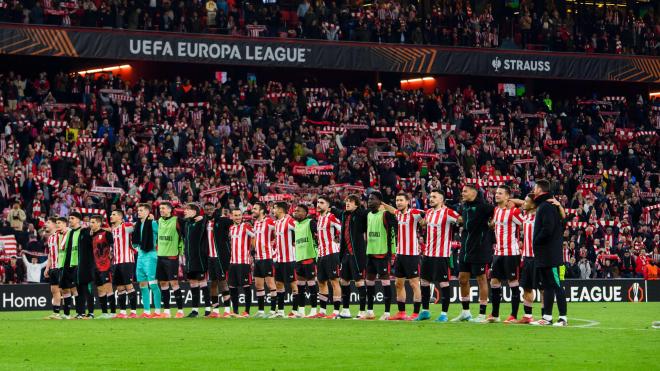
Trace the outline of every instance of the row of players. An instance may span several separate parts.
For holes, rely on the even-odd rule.
[[[288,215],[289,205],[283,201],[274,205],[272,219],[264,203],[258,202],[252,208],[254,223],[245,222],[241,210],[233,210],[228,218],[210,203],[204,204],[204,213],[196,203],[186,204],[183,219],[173,215],[173,206],[165,201],[159,204],[160,219],[154,221],[149,204],[139,204],[137,221],[133,226],[123,222],[124,214],[118,209],[110,215],[111,229],[104,229],[102,216],[92,216],[88,228],[81,228],[81,215],[75,212],[66,218],[52,218],[47,221],[49,254],[47,270],[53,296],[53,318],[68,318],[75,295],[77,318],[93,317],[94,302],[88,283],[96,283],[103,318],[136,318],[137,296],[133,285],[134,271],[142,294],[145,318],[169,318],[171,293],[177,305],[176,319],[183,317],[183,298],[178,279],[180,263],[190,284],[193,308],[187,317],[197,317],[203,293],[206,317],[220,317],[220,304],[224,306],[224,317],[248,317],[252,300],[245,300],[245,311],[239,315],[239,288],[248,299],[252,297],[252,276],[258,303],[257,317],[283,318],[286,291],[290,290],[294,303],[288,318],[350,318],[350,282],[354,282],[359,294],[359,319],[376,319],[373,310],[377,280],[382,284],[385,307],[381,320],[429,320],[430,285],[435,282],[440,288],[442,309],[437,321],[446,323],[450,297],[449,285],[453,224],[464,224],[458,267],[463,311],[454,321],[498,322],[503,281],[513,288],[523,287],[524,317],[517,319],[521,295],[513,295],[511,313],[505,323],[552,324],[552,303],[561,286],[554,278],[561,254],[561,240],[558,253],[540,239],[534,244],[536,206],[546,202],[564,216],[560,205],[548,195],[548,181],[539,180],[534,193],[522,200],[512,199],[508,186],[498,187],[495,197],[496,207],[485,203],[474,186],[466,185],[462,192],[462,215],[446,206],[442,192],[432,191],[429,197],[430,210],[411,209],[408,194],[397,194],[396,209],[384,203],[379,192],[370,193],[365,210],[358,195],[347,196],[344,210],[333,209],[327,196],[319,197],[316,206],[318,215],[313,221],[305,204],[296,205],[293,216]],[[544,319],[532,321],[533,288],[545,288]],[[480,315],[473,319],[469,309],[470,277],[475,277],[479,287]],[[398,312],[390,316],[392,271],[394,271]],[[410,317],[406,312],[406,280],[412,288],[414,308]],[[566,305],[557,294],[560,317],[556,325],[566,325]],[[492,313],[486,317],[489,288],[486,272],[490,264]],[[417,226],[426,227],[426,245],[420,247]],[[270,295],[270,314],[265,313],[265,295]],[[309,294],[310,314],[305,313],[306,290]],[[543,262],[535,261],[534,251],[542,251]],[[546,233],[552,221],[545,220],[542,228]],[[108,311],[115,312],[117,302],[121,312],[113,316]],[[522,250],[518,240],[522,228]],[[113,283],[119,295],[115,301]],[[151,313],[151,295],[155,309]],[[127,298],[131,311],[127,315]]]

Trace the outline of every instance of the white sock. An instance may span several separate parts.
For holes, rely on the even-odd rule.
[[[552,316],[548,315],[543,315],[543,319],[547,321],[552,321]]]
[[[211,311],[211,307],[205,307],[205,311],[208,312],[210,312]]]
[[[258,313],[259,314],[264,314],[264,311],[263,310],[259,310]]]
[[[326,314],[326,309],[325,308],[321,308],[320,311],[321,314]]]
[[[193,312],[198,312],[198,308],[195,307],[193,308],[192,309]],[[182,311],[177,311],[180,312],[184,312]]]
[[[567,317],[565,316],[559,316],[558,318],[561,320],[563,320],[567,322]]]
[[[231,313],[230,307],[224,307],[224,313]]]
[[[120,310],[120,314],[126,315],[126,310]]]
[[[303,316],[305,316],[305,307],[300,307],[298,311],[299,314]]]
[[[374,315],[373,310],[367,310],[367,314],[369,315],[373,315],[373,313]]]
[[[390,312],[384,312],[384,315],[389,316],[390,316]]]
[[[338,315],[339,314],[339,310],[333,310],[333,314],[336,315]]]
[[[524,318],[533,318],[533,315],[531,314],[524,314]]]
[[[168,315],[170,315],[170,309],[164,309],[164,313]]]
[[[177,310],[177,313],[179,313],[183,314],[184,312],[182,309],[181,310]]]
[[[471,315],[471,314],[469,310],[464,310],[461,312],[465,315]]]
[[[219,308],[213,308],[213,313],[219,314]]]
[[[312,308],[310,312],[310,316],[316,315],[317,313],[317,308]]]
[[[445,312],[441,312],[441,315],[445,315],[446,317],[447,313]]]
[[[159,309],[154,309],[154,313],[159,314],[161,313],[161,310]]]
[[[137,311],[132,309],[131,312],[131,314],[136,314],[137,312]]]

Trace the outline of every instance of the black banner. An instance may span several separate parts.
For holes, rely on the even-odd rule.
[[[614,279],[612,280],[566,280],[564,284],[569,302],[653,302],[660,301],[660,281],[646,281],[639,279]],[[0,311],[43,310],[51,309],[51,301],[50,286],[46,284],[25,284],[21,285],[0,285]],[[454,304],[459,302],[459,289],[456,281],[451,281],[451,300]],[[186,307],[191,305],[192,299],[187,283],[181,283]],[[470,297],[473,302],[478,301],[478,294],[476,282],[472,282]],[[506,302],[510,301],[512,291],[505,287],[503,297]],[[352,303],[358,303],[358,296],[354,286],[350,297]],[[382,291],[379,286],[377,290],[376,303],[383,303]],[[439,298],[439,290],[434,290],[432,301],[437,303]],[[407,287],[408,298],[412,298],[412,291]],[[256,305],[256,297],[253,290],[252,302]],[[286,303],[290,304],[291,296],[287,294]],[[239,301],[243,304],[245,299],[242,294]],[[539,296],[537,291],[535,300],[539,301]],[[141,305],[141,299],[138,295],[139,305]],[[270,298],[266,297],[267,302],[270,303]],[[170,304],[175,305],[173,298]],[[136,291],[140,294],[139,287]]]
[[[310,40],[229,37],[225,36],[69,28],[57,28],[6,24],[0,26],[0,54],[34,55],[131,60],[142,60],[275,67],[302,67],[306,68],[432,74],[548,78],[587,80],[644,82],[660,82],[660,58],[656,57],[520,51],[497,49],[478,49],[366,43],[337,42]]]

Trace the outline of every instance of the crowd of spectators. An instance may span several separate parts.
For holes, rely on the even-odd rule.
[[[298,83],[246,80],[229,77],[227,81],[191,81],[181,77],[129,82],[111,74],[22,76],[6,70],[0,72],[0,209],[3,213],[0,235],[15,235],[21,250],[43,260],[43,224],[47,216],[64,215],[80,207],[87,216],[120,208],[133,219],[137,201],[211,202],[248,211],[255,200],[288,200],[313,204],[318,194],[329,194],[339,201],[349,193],[363,193],[379,188],[390,204],[398,190],[412,193],[414,207],[426,208],[429,189],[440,189],[447,194],[448,204],[458,208],[462,183],[477,183],[488,201],[493,202],[494,185],[505,183],[513,187],[516,197],[525,197],[538,177],[551,179],[553,192],[566,208],[565,255],[568,277],[653,277],[653,268],[660,260],[660,200],[659,155],[660,103],[640,97],[511,96],[495,90],[474,90],[472,86],[428,93],[373,86],[318,86],[308,81]],[[15,279],[20,256],[6,265],[5,280]],[[28,266],[17,270],[25,276]]]
[[[318,0],[302,0],[296,8],[284,8],[268,2],[225,0],[191,1],[149,0],[72,0],[0,0],[0,21],[10,22],[139,30],[148,30],[257,36],[284,37],[388,43],[423,44],[477,47],[500,47],[504,39],[512,41],[506,47],[518,46],[522,48],[597,53],[660,55],[660,23],[653,9],[631,9],[610,4],[602,6],[550,1],[543,2],[541,7],[536,1],[523,0],[514,8],[505,7],[502,1],[496,9],[488,1],[476,8],[472,2],[463,0],[435,0],[428,2],[379,0],[363,6],[352,6],[347,3]]]

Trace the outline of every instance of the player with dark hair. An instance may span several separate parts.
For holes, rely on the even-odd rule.
[[[319,288],[320,311],[317,318],[323,318],[334,319],[338,317],[341,303],[341,290],[339,282],[339,268],[340,264],[339,251],[339,245],[338,241],[341,234],[341,224],[331,210],[331,200],[326,196],[320,196],[317,200],[317,209],[318,213],[317,224],[318,248],[317,277]],[[332,315],[326,315],[326,309],[329,299],[329,292],[328,281],[332,287],[334,310]]]
[[[62,293],[62,319],[70,319],[70,310],[73,305],[73,298],[78,295],[75,283],[75,279],[77,275],[77,251],[68,248],[69,231],[68,226],[68,219],[64,217],[58,217],[56,223],[60,234],[58,244],[58,258],[57,265],[59,272],[59,280],[58,284],[59,288]],[[75,258],[71,255],[76,254]]]
[[[158,237],[158,223],[150,217],[151,208],[149,204],[141,203],[137,207],[138,220],[135,225],[132,233],[131,240],[133,247],[137,249],[138,253],[136,268],[136,278],[139,283],[142,298],[143,308],[142,318],[160,318],[161,312],[161,292],[156,279],[156,271],[158,258],[156,248]],[[151,314],[151,299],[153,293],[154,314]]]
[[[44,271],[44,277],[48,279],[52,296],[52,301],[53,313],[46,318],[51,319],[62,319],[60,312],[62,301],[62,291],[59,287],[60,271],[58,267],[58,257],[61,243],[63,242],[63,237],[59,230],[59,227],[57,222],[58,218],[54,217],[49,217],[46,222],[46,232],[48,233],[47,242],[48,255],[46,267]]]
[[[219,303],[221,298],[224,308],[224,313],[223,317],[228,317],[231,313],[231,298],[229,288],[227,284],[227,276],[231,254],[231,241],[229,235],[229,229],[233,223],[231,219],[223,216],[221,208],[216,210],[213,203],[207,202],[203,207],[208,219],[207,226],[207,236],[209,248],[208,267],[208,273],[210,284],[210,291],[212,307],[212,312],[207,317],[214,318],[220,317],[219,312]]]
[[[340,252],[341,260],[340,281],[342,293],[342,310],[338,318],[348,319],[352,318],[350,311],[350,282],[354,280],[359,296],[359,311],[356,318],[363,318],[366,314],[366,302],[367,298],[365,282],[367,257],[366,252],[367,210],[361,206],[361,200],[359,196],[355,195],[350,195],[346,197],[345,205],[345,209],[341,214],[341,225],[342,230],[340,242]]]
[[[316,228],[316,223],[308,217],[308,207],[303,204],[298,204],[294,212],[293,216],[296,221],[295,228],[296,268],[299,306],[297,318],[305,317],[305,291],[309,289],[311,310],[308,318],[317,318],[317,301],[318,289],[316,285],[316,266],[317,248],[316,237],[317,233]]]
[[[529,324],[533,322],[532,307],[534,299],[534,289],[540,288],[535,279],[535,267],[533,249],[532,243],[534,223],[536,214],[536,206],[533,200],[534,196],[532,192],[526,196],[524,200],[510,199],[516,206],[520,206],[524,213],[522,231],[523,229],[522,266],[520,277],[520,286],[523,290],[523,302],[524,316],[515,323],[522,324]],[[543,308],[542,295],[541,297],[541,308]]]
[[[133,231],[133,226],[129,223],[124,223],[124,214],[122,210],[116,209],[110,214],[110,223],[112,227],[112,231],[114,244],[113,249],[113,279],[118,295],[117,299],[120,307],[120,312],[115,318],[137,318],[137,293],[133,285],[135,268],[135,249],[131,243],[131,235]],[[126,313],[126,301],[127,297],[130,305],[131,312],[128,316]]]
[[[66,236],[65,248],[62,274],[60,287],[66,292],[75,287],[77,292],[76,307],[76,319],[84,319],[86,304],[88,311],[87,318],[93,318],[93,300],[92,293],[89,291],[88,284],[93,281],[93,270],[94,264],[89,229],[83,228],[81,224],[82,216],[79,212],[73,212],[69,214],[69,224],[70,228]],[[66,303],[67,298],[65,295],[65,315],[67,315],[68,307]]]
[[[256,294],[258,303],[258,311],[254,318],[267,318],[264,312],[265,304],[265,286],[268,286],[270,300],[271,302],[271,310],[268,316],[274,315],[276,308],[276,298],[277,294],[274,276],[274,265],[273,261],[275,237],[275,223],[271,217],[267,215],[267,206],[262,202],[256,202],[253,206],[252,210],[254,219],[255,248],[254,265],[254,271]]]
[[[185,260],[184,271],[189,282],[192,298],[192,311],[189,313],[188,318],[195,318],[199,316],[200,292],[203,292],[207,309],[211,306],[209,289],[206,275],[208,268],[208,239],[206,233],[207,224],[206,218],[200,215],[201,210],[198,205],[194,203],[188,203],[184,209],[183,231],[184,241],[184,256]]]
[[[561,211],[551,202],[550,185],[546,179],[536,180],[534,191],[534,202],[537,206],[536,216],[534,224],[533,237],[533,247],[536,269],[536,275],[540,280],[544,298],[543,319],[532,323],[536,325],[552,325],[552,309],[556,295],[559,317],[554,326],[568,326],[566,296],[559,275],[559,268],[563,263],[563,225],[561,219]]]
[[[295,318],[298,308],[298,288],[296,282],[296,274],[295,223],[294,219],[287,213],[288,205],[286,202],[277,202],[274,207],[276,237],[275,238],[275,268],[277,296],[277,312],[269,318],[284,318],[284,305],[287,286],[290,288],[292,295],[292,312],[287,316],[290,318]]]
[[[390,320],[414,320],[418,318],[421,306],[420,275],[420,251],[418,233],[418,224],[424,224],[424,211],[410,207],[410,197],[406,192],[401,192],[395,197],[396,209],[387,211],[394,212],[398,222],[395,269],[396,281],[396,292],[398,311]],[[405,310],[406,304],[406,295],[405,282],[408,281],[413,293],[413,303],[414,307],[412,316],[408,317]]]
[[[367,275],[366,279],[367,289],[367,312],[364,319],[369,320],[375,319],[373,308],[375,297],[375,287],[376,279],[380,280],[383,286],[385,306],[385,311],[379,320],[388,320],[390,316],[390,310],[392,295],[390,282],[391,260],[395,253],[396,245],[397,221],[395,215],[382,209],[383,197],[379,191],[372,191],[368,198],[368,207],[370,211],[368,215],[367,228]]]
[[[169,202],[162,202],[159,206],[160,217],[158,221],[158,251],[157,270],[156,275],[159,282],[164,311],[160,318],[170,318],[170,288],[173,290],[177,306],[176,318],[183,318],[183,298],[178,279],[179,263],[183,248],[182,227],[177,217],[172,215],[173,207]]]
[[[251,252],[255,235],[253,228],[249,223],[243,221],[243,216],[240,209],[235,209],[231,211],[231,218],[234,224],[230,227],[231,251],[231,257],[228,276],[228,282],[233,310],[232,317],[241,318],[249,318],[252,297]],[[238,314],[239,302],[239,287],[243,288],[245,300],[245,311],[240,315]]]
[[[430,209],[426,211],[425,221],[426,225],[426,247],[422,258],[421,277],[422,311],[419,316],[419,320],[430,319],[429,305],[430,301],[430,283],[439,283],[442,309],[436,322],[448,322],[447,314],[450,302],[450,293],[449,280],[451,273],[451,246],[453,238],[452,224],[458,223],[461,219],[459,214],[445,205],[444,194],[437,190],[431,190],[429,197]]]
[[[490,323],[499,322],[499,309],[502,298],[502,281],[507,281],[512,293],[511,305],[512,309],[510,316],[503,322],[508,323],[516,323],[520,301],[519,278],[521,254],[518,241],[519,235],[519,229],[524,222],[519,208],[509,208],[510,188],[502,184],[496,189],[495,197],[496,206],[490,226],[494,229],[496,242],[494,255],[492,263],[490,284],[491,290],[492,311],[486,321]]]
[[[472,321],[472,316],[469,309],[470,299],[470,277],[476,277],[479,289],[479,300],[480,306],[479,315],[475,322],[485,322],[488,297],[488,284],[486,274],[487,264],[491,261],[492,255],[493,233],[488,224],[494,210],[493,206],[488,204],[481,198],[475,185],[465,184],[461,195],[463,204],[461,214],[463,222],[463,230],[461,241],[461,248],[459,256],[459,274],[460,296],[463,310],[459,316],[451,321]]]
[[[92,244],[93,254],[95,264],[94,275],[94,279],[101,308],[103,314],[98,318],[105,319],[113,318],[115,313],[108,313],[108,296],[114,292],[112,284],[111,266],[111,252],[113,245],[113,236],[111,232],[101,229],[103,222],[103,218],[99,215],[93,215],[89,221]]]

